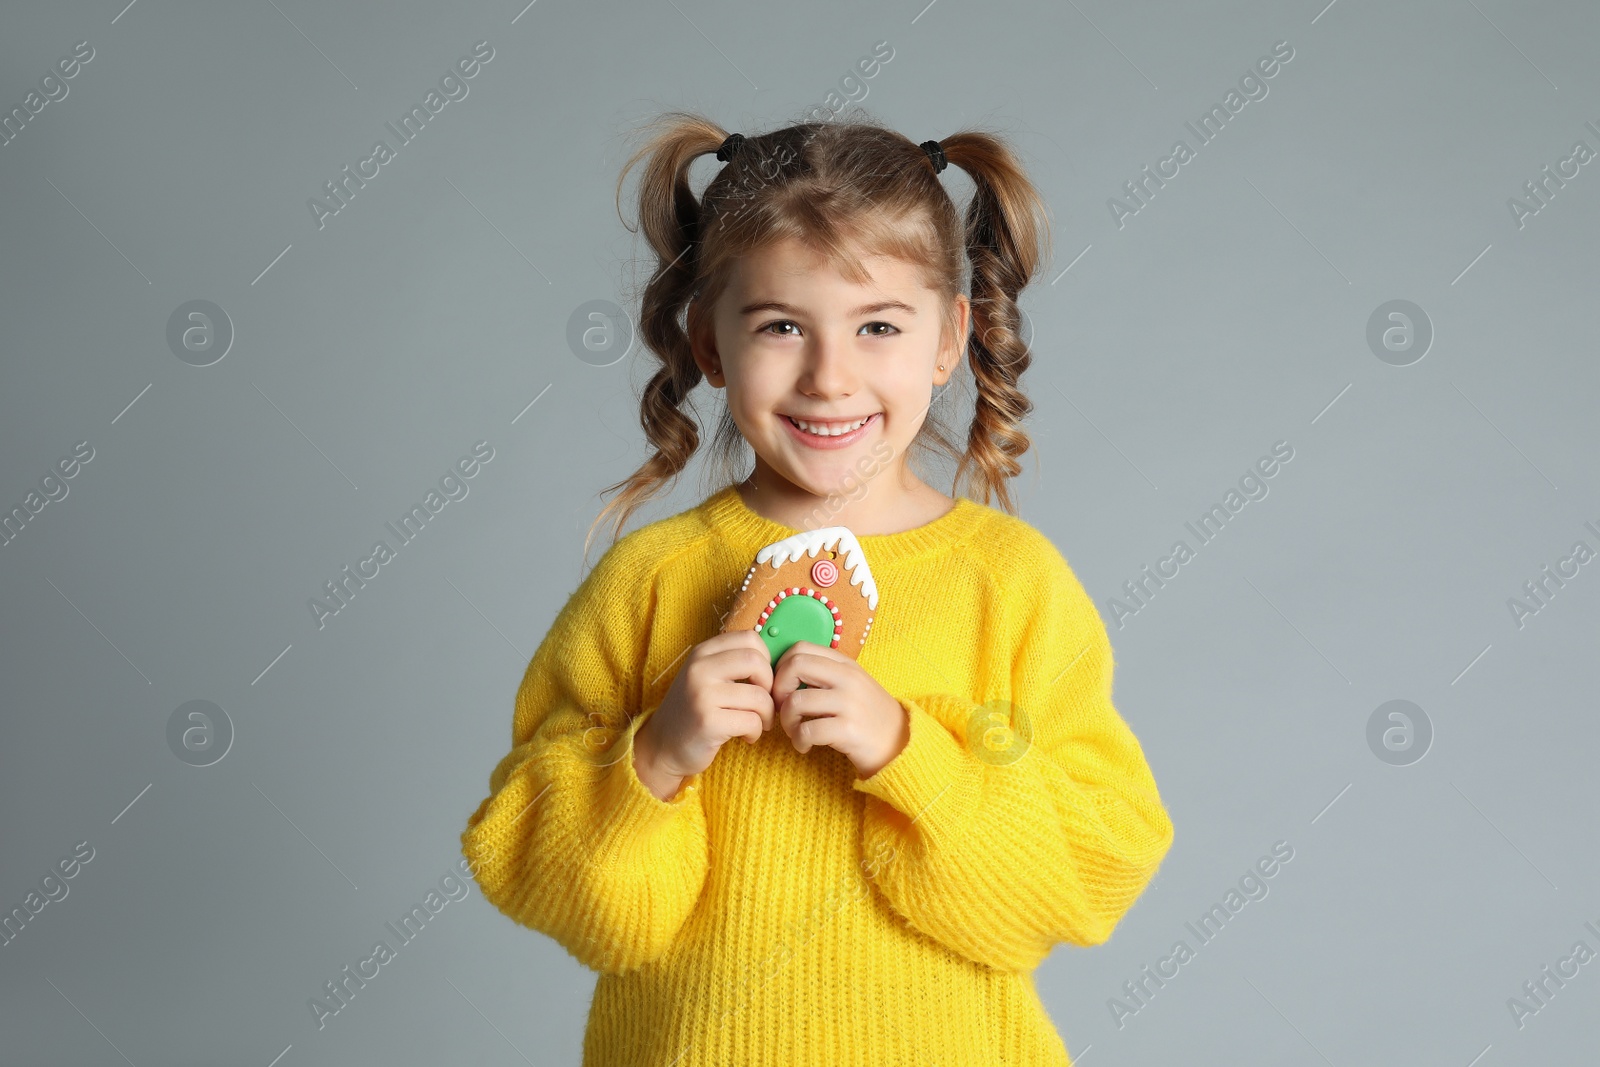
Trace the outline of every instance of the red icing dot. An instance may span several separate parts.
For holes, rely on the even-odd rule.
[[[838,569],[832,560],[824,558],[816,561],[811,569],[811,577],[817,586],[828,587],[834,584],[838,578]]]

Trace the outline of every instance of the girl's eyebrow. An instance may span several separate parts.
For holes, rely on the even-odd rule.
[[[897,299],[861,306],[849,313],[846,317],[858,317],[890,310],[896,310],[912,316],[917,313],[915,308]],[[765,311],[772,311],[794,315],[803,315],[801,309],[776,301],[765,301],[747,305],[741,308],[739,314],[742,316]]]

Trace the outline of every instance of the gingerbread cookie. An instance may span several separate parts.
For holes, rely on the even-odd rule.
[[[794,642],[804,640],[857,658],[870,630],[878,601],[877,589],[859,543],[848,527],[836,526],[795,534],[759,550],[723,627],[723,632],[753,628],[767,645],[774,664]]]

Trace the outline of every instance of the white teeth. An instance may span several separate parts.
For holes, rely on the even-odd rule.
[[[870,420],[871,416],[852,423],[834,427],[806,422],[801,420],[790,418],[790,421],[806,432],[821,436],[837,436],[851,432],[863,425]]]

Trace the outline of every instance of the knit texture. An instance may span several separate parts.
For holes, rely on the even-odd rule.
[[[689,510],[629,532],[604,554],[563,607],[528,665],[515,699],[511,744],[460,839],[485,897],[512,920],[549,935],[598,976],[584,1039],[584,1067],[697,1067],[701,1065],[1068,1065],[1068,1052],[1036,992],[1032,972],[1056,944],[1101,945],[1147,885],[1171,845],[1174,831],[1138,741],[1112,704],[1113,652],[1097,609],[1054,544],[1026,521],[966,498],[934,522],[902,533],[858,537],[881,597],[859,662],[906,710],[909,744],[872,777],[860,780],[847,756],[821,745],[802,756],[777,724],[754,745],[735,737],[668,802],[647,790],[633,767],[633,736],[664,699],[690,647],[716,634],[759,548],[798,532],[753,512],[731,485]]]

